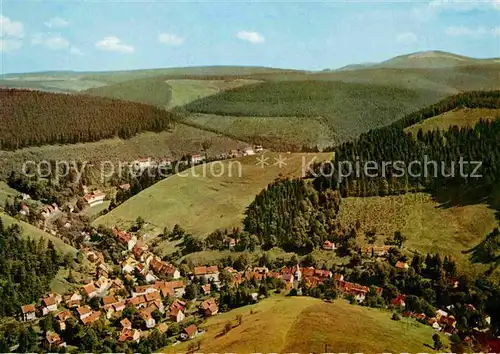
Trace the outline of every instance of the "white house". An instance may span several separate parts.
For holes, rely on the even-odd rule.
[[[35,306],[32,304],[28,305],[22,306],[22,309],[23,321],[31,321],[36,319],[36,313]]]
[[[247,147],[243,149],[243,155],[246,156],[250,156],[255,155],[255,153],[252,147]]]
[[[145,279],[147,283],[152,283],[158,280],[158,279],[152,272],[148,272],[146,275]]]
[[[205,159],[205,157],[199,154],[194,154],[190,156],[191,160],[191,164],[197,164],[203,162]]]
[[[48,313],[53,312],[57,311],[57,302],[55,297],[51,296],[48,297],[43,299],[42,300],[42,314],[45,315],[50,314]]]
[[[96,191],[91,194],[88,194],[84,196],[84,199],[89,206],[92,207],[103,203],[106,196],[106,194],[100,191]]]
[[[172,308],[169,313],[170,319],[177,323],[183,321],[185,318],[184,312],[180,309],[176,308]]]

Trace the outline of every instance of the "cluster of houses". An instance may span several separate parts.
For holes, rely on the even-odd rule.
[[[256,145],[253,147],[246,147],[242,149],[234,149],[230,151],[229,155],[232,159],[233,158],[244,156],[251,156],[255,155],[255,154],[263,151],[263,149],[262,145]]]
[[[87,248],[81,250],[86,257],[95,267],[95,280],[89,281],[78,290],[62,295],[52,293],[41,299],[39,307],[32,304],[22,306],[21,311],[23,321],[32,321],[37,319],[37,313],[42,316],[53,315],[61,331],[66,327],[66,321],[70,318],[76,318],[85,326],[90,325],[102,318],[103,320],[120,319],[124,310],[128,305],[134,307],[144,322],[145,330],[133,328],[129,320],[125,318],[120,321],[121,327],[117,334],[117,340],[138,342],[150,329],[157,328],[162,334],[168,330],[168,324],[163,321],[158,324],[153,313],[157,312],[172,322],[183,322],[187,316],[187,303],[181,300],[185,293],[185,281],[180,279],[180,274],[178,269],[149,252],[146,245],[134,235],[113,228],[113,234],[117,242],[123,244],[127,249],[127,255],[121,266],[121,271],[124,277],[136,284],[136,275],[140,274],[147,285],[136,285],[129,296],[122,296],[127,293],[122,280],[118,277],[109,278],[110,271],[101,252]],[[196,267],[189,278],[203,278],[204,282],[212,282],[201,287],[203,295],[210,295],[212,289],[211,284],[219,284],[219,270],[217,266],[208,266],[204,267]],[[212,316],[217,314],[219,309],[215,298],[210,297],[201,302],[196,312],[204,316]],[[55,332],[47,332],[46,339],[52,348],[66,345]],[[185,328],[181,334],[181,339],[188,339],[198,335],[199,331],[196,326],[192,325]],[[99,307],[96,311],[85,302],[95,298],[99,299]],[[159,277],[173,279],[168,281],[159,279]],[[169,306],[164,305],[173,299]]]
[[[431,317],[427,316],[423,313],[419,313],[408,311],[403,311],[402,313],[403,317],[408,317],[413,318],[423,323],[427,324],[437,331],[441,331],[445,334],[449,336],[457,333],[456,326],[457,321],[454,316],[443,310],[437,309],[435,315]],[[399,308],[404,309],[406,306],[405,299],[406,301],[406,295],[399,295],[391,301],[392,305]],[[491,317],[487,315],[484,319],[489,326],[491,322]],[[474,311],[475,309],[472,304],[466,304],[467,309]],[[453,310],[453,305],[448,306],[448,310]],[[485,331],[475,327],[475,329],[478,332]]]

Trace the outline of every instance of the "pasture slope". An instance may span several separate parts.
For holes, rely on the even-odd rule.
[[[373,230],[377,233],[377,244],[383,244],[388,237],[393,237],[395,231],[399,231],[408,238],[403,247],[412,252],[417,251],[422,254],[439,252],[441,256],[452,256],[457,262],[458,267],[472,275],[477,274],[487,269],[477,265],[472,266],[467,254],[463,253],[480,243],[498,224],[495,215],[495,210],[485,204],[479,204],[460,206],[442,207],[426,193],[414,193],[404,195],[380,197],[351,197],[343,199],[338,217],[341,224],[347,227],[354,227],[358,219],[361,224],[358,242],[364,243],[364,233]]]
[[[481,120],[494,120],[500,118],[500,109],[474,108],[476,109],[464,108],[459,108],[424,120],[405,129],[406,132],[410,132],[413,134],[417,134],[419,130],[426,132],[438,129],[441,130],[447,130],[450,126],[467,127],[472,127]]]
[[[60,239],[30,224],[23,221],[18,220],[0,211],[0,219],[2,219],[4,226],[8,227],[14,224],[18,224],[22,227],[24,237],[30,237],[33,239],[37,240],[41,238],[45,239],[48,243],[49,240],[53,242],[55,247],[59,251],[64,254],[69,253],[76,255],[77,251],[75,248],[65,243]]]
[[[331,153],[308,154],[304,153],[282,154],[286,164],[279,167],[275,164],[280,155],[279,153],[264,153],[267,165],[263,168],[257,165],[259,155],[242,157],[236,159],[196,166],[192,169],[167,178],[140,192],[107,214],[95,220],[94,225],[118,226],[125,228],[131,225],[139,215],[159,231],[166,227],[171,228],[177,223],[193,235],[206,236],[217,228],[226,228],[239,227],[243,218],[245,210],[257,194],[271,182],[279,177],[300,177],[302,173],[302,160],[308,162],[314,156],[318,156],[317,162],[332,157]]]
[[[346,353],[373,353],[432,352],[432,336],[434,332],[430,327],[405,318],[400,321],[391,321],[391,312],[353,305],[342,299],[338,299],[331,303],[308,297],[286,297],[278,295],[263,300],[257,304],[243,307],[209,318],[205,326],[206,332],[194,341],[200,340],[201,347],[197,352],[206,353],[323,353],[327,352]],[[185,353],[189,342],[165,348],[166,353]],[[224,336],[222,330],[229,321],[234,327]],[[237,325],[236,315],[242,315],[242,324]]]

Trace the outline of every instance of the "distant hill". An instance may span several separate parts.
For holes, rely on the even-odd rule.
[[[156,69],[108,72],[53,72],[3,75],[0,85],[56,91],[74,92],[79,91],[92,96],[100,96],[147,104],[175,111],[176,115],[184,118],[184,122],[197,129],[244,142],[262,144],[275,150],[296,151],[304,147],[325,147],[355,138],[361,133],[388,124],[413,111],[436,102],[445,97],[466,91],[500,89],[500,63],[498,59],[477,59],[439,51],[432,51],[403,55],[375,64],[370,63],[349,65],[338,70],[317,72],[255,67],[218,66]]]
[[[378,63],[364,63],[347,65],[336,70],[339,71],[375,68],[379,68],[422,69],[435,69],[461,66],[474,65],[491,64],[500,63],[500,58],[479,59],[442,51],[423,51],[397,56]]]
[[[42,72],[6,74],[0,75],[0,87],[35,89],[52,92],[65,92],[72,93],[103,86],[126,82],[127,81],[150,78],[163,77],[177,78],[182,77],[195,77],[199,78],[209,76],[237,76],[257,74],[271,74],[286,72],[300,72],[295,70],[269,68],[263,67],[235,66],[202,66],[196,67],[163,68],[137,70],[119,71],[84,72],[66,71],[50,71]]]
[[[426,69],[452,67],[469,65],[488,64],[498,63],[500,59],[478,59],[441,51],[427,51],[425,52],[420,52],[394,57],[377,65],[381,67],[402,68],[424,68]]]

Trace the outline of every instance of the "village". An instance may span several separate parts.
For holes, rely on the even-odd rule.
[[[21,307],[21,321],[34,322],[52,315],[58,329],[45,333],[46,344],[51,348],[66,347],[60,333],[65,330],[67,321],[71,318],[78,320],[82,326],[91,326],[99,321],[111,326],[119,342],[138,343],[155,331],[173,338],[175,343],[196,338],[204,332],[202,319],[219,314],[221,302],[220,292],[224,286],[237,288],[243,284],[262,284],[267,280],[278,282],[276,293],[299,296],[305,291],[327,284],[333,286],[340,295],[348,299],[353,304],[363,304],[369,295],[381,296],[384,290],[379,287],[369,287],[343,280],[344,275],[324,269],[294,265],[271,270],[264,266],[248,266],[244,269],[238,270],[230,266],[222,268],[217,264],[193,267],[189,272],[182,272],[178,267],[153,254],[142,238],[134,233],[113,228],[111,232],[113,239],[122,251],[120,261],[114,264],[97,249],[83,247],[80,251],[93,268],[93,278],[86,279],[80,287],[64,294],[49,293],[36,304],[27,304]],[[455,333],[456,320],[450,313],[439,308],[433,316],[404,310],[407,295],[399,294],[391,300],[390,309],[400,312],[402,316],[414,318],[449,336]],[[360,252],[363,257],[375,257],[379,259],[387,256],[393,246],[372,246],[363,248]],[[250,296],[253,303],[269,295],[266,290],[264,295],[257,286]],[[397,271],[406,272],[410,266],[405,262],[396,262]],[[325,241],[322,248],[326,251],[333,251],[337,248],[333,242]],[[476,328],[477,332],[485,332],[485,328]],[[485,320],[489,324],[489,315]],[[118,273],[112,269],[119,269]],[[228,244],[234,241],[227,240]]]

